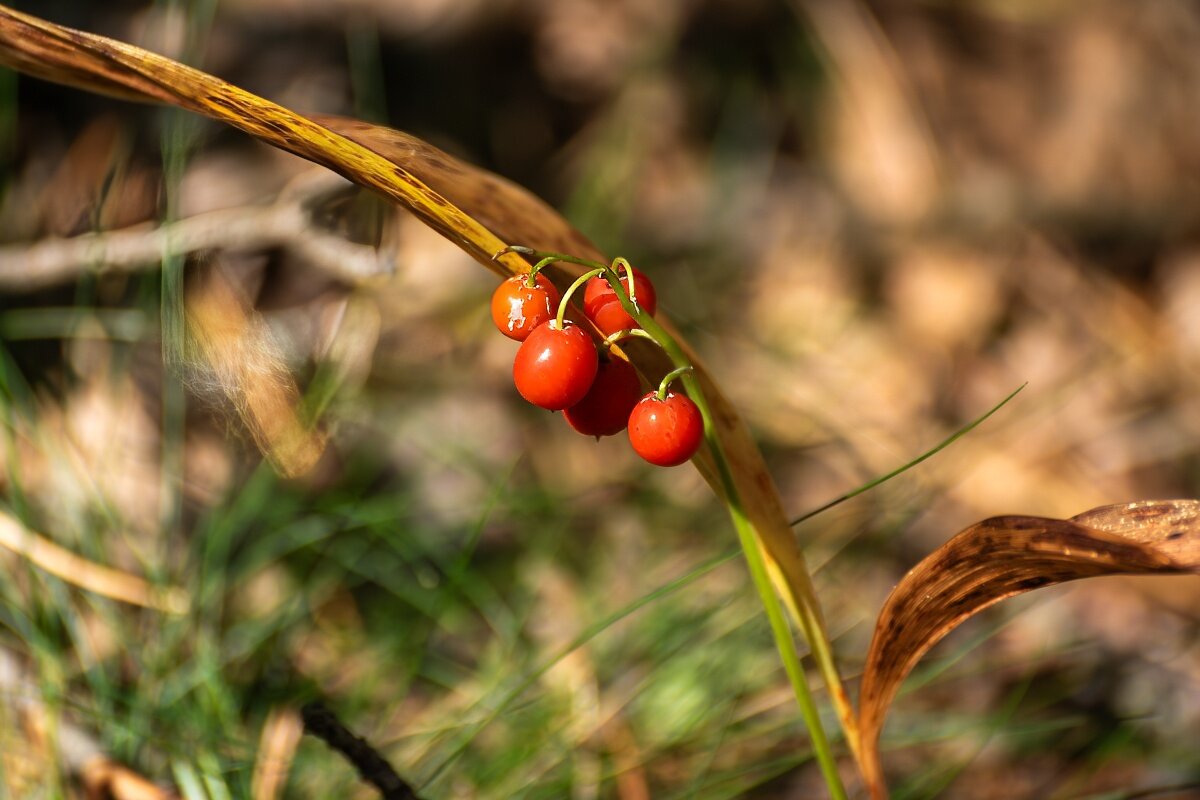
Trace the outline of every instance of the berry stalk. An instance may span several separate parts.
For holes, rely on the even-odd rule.
[[[637,328],[632,329],[625,329],[619,330],[605,338],[602,343],[605,349],[610,349],[612,345],[625,338],[632,337],[644,338],[653,341],[657,344],[657,340],[644,330]]]
[[[553,256],[549,256],[538,261],[530,270],[527,275],[527,285],[532,288],[536,285],[536,277],[544,267],[559,260],[559,259]]]
[[[621,257],[617,257],[612,264],[613,271],[616,271],[618,267],[624,267],[627,284],[626,289],[630,303],[636,308],[638,306],[635,294],[635,285],[634,274],[632,266],[627,260]]]
[[[601,267],[585,273],[574,281],[563,294],[557,311],[556,322],[557,327],[561,329],[564,323],[565,312],[570,303],[571,296],[590,279],[604,273],[607,268]]]
[[[622,305],[648,335],[658,343],[674,364],[689,395],[700,409],[704,425],[704,438],[714,459],[725,495],[727,509],[739,538],[751,575],[767,615],[777,647],[814,746],[814,752],[827,785],[835,800],[843,800],[847,797],[826,735],[800,662],[800,657],[770,577],[761,542],[753,525],[746,515],[728,462],[725,458],[715,432],[711,410],[686,354],[675,339],[651,317],[633,304],[612,267],[606,273]],[[811,577],[805,572],[799,596],[789,605],[809,645],[828,686],[851,749],[857,751],[855,715],[846,697],[832,654],[832,647],[825,629]],[[789,598],[786,590],[779,593]]]
[[[631,298],[617,268],[623,268],[632,282],[633,270],[624,259],[615,260],[611,265],[561,254],[519,250],[533,255],[588,267],[590,271],[570,289],[602,273],[618,302],[640,329],[616,331],[604,340],[606,347],[627,336],[650,338],[662,348],[675,367],[658,387],[661,394],[674,379],[680,379],[698,408],[703,424],[703,435],[713,459],[722,493],[767,617],[802,716],[812,738],[816,758],[832,796],[840,800],[846,797],[831,749],[803,671],[800,656],[781,604],[781,599],[806,638],[827,686],[850,748],[857,758],[859,747],[856,718],[838,673],[814,588],[802,561],[786,571],[769,553],[745,509],[731,467],[722,450],[715,428],[713,414],[687,355],[676,340]]]
[[[660,383],[656,395],[659,400],[665,400],[671,383],[684,374],[692,371],[692,366],[688,365],[684,365],[676,368],[666,374]]]

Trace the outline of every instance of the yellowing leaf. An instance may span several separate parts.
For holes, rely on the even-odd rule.
[[[528,270],[527,262],[511,252],[494,261],[493,256],[509,244],[560,250],[582,257],[600,257],[595,248],[554,211],[520,187],[462,162],[406,134],[342,118],[320,117],[321,124],[185,65],[121,42],[73,30],[0,6],[0,62],[40,77],[122,97],[172,104],[226,123],[265,142],[329,168],[359,184],[392,199],[489,268],[504,275]],[[773,481],[743,421],[688,346],[664,319],[664,327],[680,341],[696,368],[696,376],[712,410],[716,436],[730,468],[743,510],[765,555],[768,571],[793,617],[810,642],[828,640],[802,554],[785,515]],[[857,751],[854,715],[826,646],[814,650],[852,750]],[[634,341],[626,349],[636,367],[651,380],[664,374],[669,366],[665,356],[647,343]],[[724,494],[712,454],[703,449],[694,462],[716,493]]]
[[[174,105],[226,123],[265,142],[329,168],[355,182],[387,195],[486,265],[492,266],[492,256],[506,245],[492,233],[437,194],[403,167],[307,118],[200,71],[129,44],[66,28],[0,5],[0,62],[43,78],[127,98],[152,101]],[[512,254],[503,258],[513,272],[521,269],[522,259]]]
[[[418,138],[397,130],[345,117],[317,114],[312,119],[398,165],[402,165],[424,183],[506,242],[603,261],[604,256],[591,242],[548,205],[527,190],[495,174],[458,159]]]

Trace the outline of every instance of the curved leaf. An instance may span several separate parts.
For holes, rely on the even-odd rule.
[[[595,248],[552,209],[518,186],[457,160],[409,135],[365,123],[327,116],[315,121],[180,63],[122,42],[65,28],[0,5],[0,62],[38,77],[128,99],[171,104],[226,123],[265,142],[326,167],[397,202],[485,266],[503,275],[526,271],[529,265],[513,252],[492,260],[509,243],[543,249],[563,249],[577,256],[600,257]],[[688,346],[665,320],[661,321],[687,352],[712,411],[716,436],[731,468],[741,504],[754,529],[770,575],[789,610],[809,642],[819,643],[813,649],[852,750],[857,754],[858,740],[853,712],[827,646],[828,638],[804,559],[787,520],[776,487],[746,426]],[[670,368],[665,355],[647,343],[634,340],[625,348],[637,368],[652,381]],[[712,454],[703,449],[693,461],[715,492],[724,494]]]
[[[357,120],[327,115],[314,115],[320,123],[414,172],[420,179],[505,240],[545,251],[554,251],[602,261],[607,259],[592,243],[550,207],[520,186],[458,159],[409,134]],[[793,534],[773,480],[743,420],[704,367],[703,362],[662,311],[655,318],[679,343],[696,369],[695,374],[710,405],[722,450],[732,469],[734,482],[766,557],[769,574],[807,640],[828,639],[803,556]],[[827,650],[813,649],[852,750],[857,752],[857,733],[852,706]],[[636,338],[624,340],[620,345],[652,386],[674,366],[664,352],[653,344]],[[711,453],[703,448],[693,461],[714,492],[724,495],[718,469]],[[570,278],[578,277],[586,268],[564,263],[555,268]]]
[[[550,207],[520,186],[458,159],[406,133],[360,121],[328,115],[314,115],[314,120],[406,167],[428,184],[506,241],[602,261],[606,258],[595,246]],[[700,358],[662,312],[655,317],[684,348],[711,407],[724,454],[733,469],[733,478],[766,557],[768,570],[791,613],[809,641],[827,637],[804,559],[788,522],[774,482],[744,422],[704,367]],[[640,339],[627,339],[620,345],[652,386],[674,366],[660,348]],[[815,652],[852,750],[857,751],[858,740],[852,707],[828,653]],[[716,494],[724,495],[713,455],[703,449],[693,461]],[[571,278],[578,277],[586,268],[562,263],[556,267]]]
[[[1200,573],[1200,500],[1147,501],[1100,507],[1066,520],[1019,516],[996,517],[971,526],[940,547],[909,572],[891,593],[879,616],[862,678],[859,721],[863,747],[863,768],[875,798],[886,797],[877,743],[886,714],[901,684],[922,655],[964,620],[1001,600],[1031,590],[1068,581],[1106,575]]]
[[[355,182],[385,194],[494,271],[505,270],[491,258],[506,245],[478,222],[429,188],[407,169],[307,118],[203,72],[126,43],[63,27],[0,5],[0,63],[51,80],[126,98],[174,105],[228,124],[269,144],[329,168]],[[521,270],[523,261],[512,253],[501,258],[510,273]]]
[[[412,135],[393,129],[345,117],[312,113],[311,119],[395,163],[404,166],[426,184],[506,242],[517,243],[540,250],[567,253],[584,258],[604,260],[604,255],[582,234],[546,203],[522,187],[495,174],[463,161]]]

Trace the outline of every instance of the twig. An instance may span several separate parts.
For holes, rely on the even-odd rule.
[[[321,702],[313,702],[302,707],[301,711],[305,732],[315,736],[340,753],[356,768],[363,779],[378,789],[385,800],[419,800],[418,795],[396,772],[392,766],[372,747],[363,739],[355,735],[328,709]]]
[[[313,199],[347,188],[349,183],[322,170],[320,175],[306,174],[295,180],[271,205],[230,208],[207,212],[156,227],[144,224],[114,231],[86,234],[71,238],[50,238],[34,243],[0,246],[0,290],[32,291],[75,280],[84,271],[130,272],[159,264],[166,252],[185,253],[214,249],[258,250],[273,247],[286,247],[337,278],[355,284],[387,270],[386,258],[372,247],[355,243],[315,226],[308,206]]]

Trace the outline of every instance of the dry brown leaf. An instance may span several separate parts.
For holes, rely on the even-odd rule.
[[[793,4],[807,19],[828,65],[836,100],[824,121],[835,144],[831,159],[851,197],[867,210],[889,221],[912,222],[928,211],[938,194],[938,162],[929,129],[919,112],[921,106],[907,85],[898,58],[868,4],[858,0],[793,0]]]
[[[98,756],[84,765],[81,775],[86,800],[178,800],[179,795],[150,781],[125,767],[102,756]]]
[[[119,156],[122,132],[117,117],[107,114],[89,122],[64,154],[53,175],[41,188],[39,204],[42,208],[46,227],[51,235],[66,236],[78,232],[88,224],[89,211],[100,204],[110,175]]]
[[[1200,500],[1175,500],[1138,502],[1097,508],[1066,520],[1007,515],[985,520],[964,530],[914,567],[893,590],[880,614],[864,671],[860,699],[860,730],[862,735],[864,772],[875,798],[887,797],[878,750],[878,740],[886,714],[904,678],[927,651],[964,620],[1003,599],[1038,588],[1078,579],[1108,575],[1200,573]]]
[[[322,165],[397,202],[485,266],[502,275],[527,271],[527,263],[512,253],[493,259],[509,243],[544,249],[565,249],[580,257],[599,257],[594,247],[554,211],[518,186],[464,164],[406,134],[362,123],[324,117],[325,126],[197,70],[127,44],[61,27],[0,5],[0,61],[30,74],[96,91],[178,106],[226,123],[265,142]],[[785,516],[778,493],[746,425],[682,339],[712,410],[715,434],[730,465],[743,510],[756,531],[771,576],[789,610],[809,640],[828,639],[801,551]],[[851,748],[857,753],[858,740],[851,706],[827,651],[819,661]],[[666,373],[666,357],[648,343],[633,341],[627,349],[635,365],[650,379]],[[703,449],[694,462],[714,491],[724,494],[712,454]],[[665,328],[679,339],[673,328],[662,319]]]

